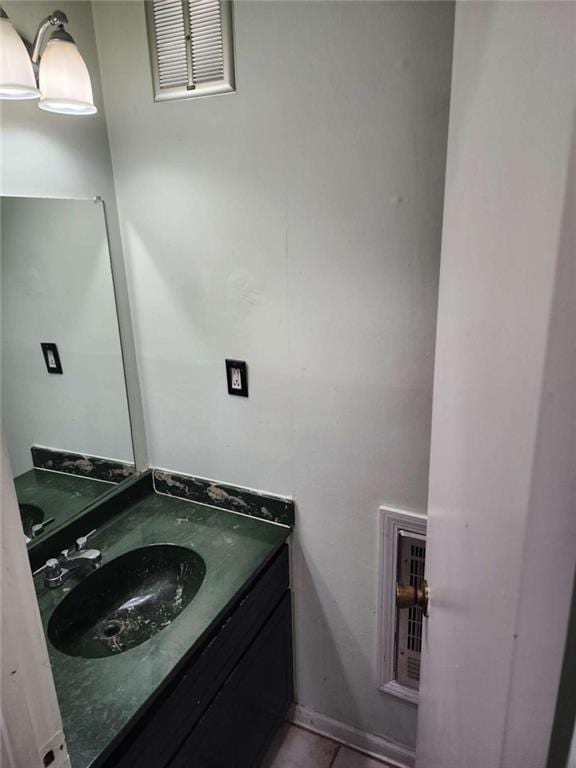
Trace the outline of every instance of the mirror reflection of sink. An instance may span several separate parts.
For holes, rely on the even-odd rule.
[[[191,602],[203,582],[206,571],[204,560],[196,552],[180,546],[167,544],[155,544],[131,551],[110,561],[86,577],[64,598],[51,615],[48,625],[48,636],[52,644],[63,653],[84,658],[95,658],[116,655],[140,645],[170,624]]]
[[[27,537],[32,538],[33,533],[32,530],[33,525],[36,525],[40,523],[44,520],[44,513],[42,509],[35,505],[23,503],[19,505],[20,514],[24,531]]]

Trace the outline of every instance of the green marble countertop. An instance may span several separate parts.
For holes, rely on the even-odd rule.
[[[291,532],[289,528],[192,502],[151,493],[113,518],[90,539],[90,546],[101,550],[103,564],[128,551],[154,543],[171,543],[192,548],[202,556],[206,564],[206,576],[197,594],[189,605],[170,625],[142,644],[118,655],[92,659],[68,656],[56,650],[47,640],[72,768],[86,768],[99,765],[99,758],[161,688],[174,669],[202,640],[249,581],[283,544]],[[35,579],[41,615],[45,630],[52,611],[78,581],[74,576],[60,588],[50,590],[44,587],[41,577]]]
[[[32,469],[18,476],[14,480],[18,503],[38,506],[44,512],[44,521],[54,517],[54,522],[47,526],[45,533],[33,540],[36,541],[70,519],[97,498],[117,487],[115,483],[87,478],[48,470]]]

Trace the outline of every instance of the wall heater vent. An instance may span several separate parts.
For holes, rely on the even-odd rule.
[[[380,690],[410,701],[417,702],[420,677],[421,657],[424,622],[422,611],[418,606],[402,609],[397,608],[395,595],[397,582],[419,588],[423,585],[425,566],[426,544],[426,517],[420,514],[391,508],[380,508],[380,586],[378,664],[378,686]]]
[[[405,609],[396,609],[396,639],[395,646],[396,680],[402,685],[418,690],[420,675],[420,658],[422,643],[422,631],[423,621],[422,610],[416,606]],[[398,544],[397,581],[421,589],[424,577],[425,555],[425,540],[423,536],[412,531],[400,530]]]

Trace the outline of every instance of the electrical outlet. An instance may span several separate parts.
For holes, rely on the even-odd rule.
[[[248,397],[247,366],[245,361],[232,360],[226,359],[226,368],[228,393],[234,395]]]
[[[242,390],[242,377],[240,368],[236,367],[231,367],[231,388],[234,390]]]

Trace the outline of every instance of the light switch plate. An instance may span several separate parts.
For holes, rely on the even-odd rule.
[[[47,370],[49,374],[62,374],[63,371],[57,346],[55,343],[49,343],[43,342],[41,345],[43,355]]]
[[[228,390],[228,394],[245,397],[248,397],[247,365],[245,361],[226,359],[226,370]]]

